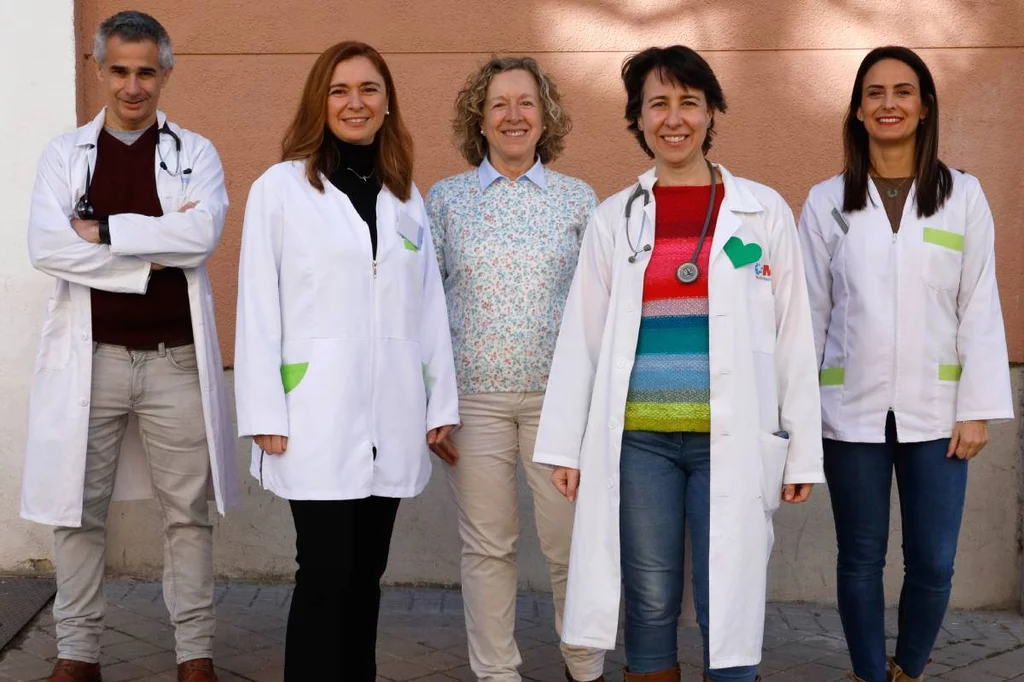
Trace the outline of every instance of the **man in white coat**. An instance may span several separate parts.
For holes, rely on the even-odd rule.
[[[205,261],[219,242],[228,203],[220,160],[210,141],[168,122],[157,105],[174,63],[168,32],[152,17],[138,12],[120,12],[102,23],[95,37],[94,58],[107,106],[87,125],[52,140],[40,159],[27,237],[33,267],[57,278],[41,339],[32,392],[21,511],[23,518],[55,526],[55,560],[58,589],[54,607],[58,655],[51,682],[99,682],[100,643],[105,607],[102,588],[107,514],[110,500],[157,496],[165,527],[164,596],[175,630],[179,682],[205,682],[216,679],[212,665],[213,607],[212,529],[206,500],[211,487],[221,514],[235,495],[234,441]]]

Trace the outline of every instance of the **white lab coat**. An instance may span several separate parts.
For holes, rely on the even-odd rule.
[[[126,213],[109,218],[111,245],[85,243],[70,226],[74,206],[85,191],[87,175],[96,167],[96,142],[105,120],[105,109],[88,124],[53,140],[42,155],[34,188],[28,233],[29,252],[33,267],[57,278],[42,332],[29,407],[29,425],[20,513],[25,519],[53,525],[79,527],[81,522],[92,372],[91,288],[124,293],[145,294],[153,263],[183,269],[187,283],[211,465],[211,483],[217,507],[221,513],[236,500],[235,445],[214,316],[212,293],[205,262],[219,242],[228,205],[221,162],[211,141],[169,122],[168,126],[181,138],[181,169],[192,168],[192,174],[174,176],[160,168],[160,154],[153,159],[157,189],[164,215],[158,218]],[[121,448],[113,499],[137,499],[152,496],[149,468],[136,427],[130,425]],[[170,135],[160,134],[159,149],[173,173],[177,167],[175,144]],[[186,202],[199,201],[198,207],[180,214],[177,210]],[[167,123],[165,113],[158,112],[158,127]]]
[[[239,435],[279,434],[289,438],[285,454],[266,457],[254,443],[251,472],[265,488],[286,499],[357,499],[369,496],[408,497],[419,494],[429,480],[432,465],[425,435],[430,428],[459,423],[457,389],[445,298],[422,199],[414,185],[410,200],[402,202],[384,187],[377,198],[378,259],[373,261],[369,230],[347,197],[323,177],[324,193],[318,192],[306,179],[302,161],[275,164],[251,186],[245,216],[240,260],[235,369],[235,383]]]
[[[774,190],[733,176],[719,165],[725,192],[710,251],[709,314],[711,394],[710,662],[712,669],[755,664],[761,660],[767,563],[773,541],[772,516],[779,505],[782,484],[823,482],[818,393],[811,327],[801,259],[791,211]],[[632,265],[624,216],[626,202],[635,185],[601,203],[587,229],[558,340],[544,403],[534,461],[581,469],[562,634],[566,643],[611,649],[615,646],[620,591],[619,462],[625,405],[640,324],[644,273],[651,254],[643,251]],[[651,192],[651,203],[641,211],[642,199],[635,201],[629,234],[640,246],[652,243],[656,209],[653,192],[654,170],[639,176],[640,185]],[[762,246],[762,260],[736,268],[722,249],[731,236]],[[646,216],[645,238],[639,239],[643,212]],[[773,435],[781,429],[791,434],[789,440]]]
[[[821,382],[823,433],[826,438],[852,442],[884,442],[886,413],[893,410],[900,440],[913,443],[950,437],[955,421],[1013,419],[1013,403],[1006,341],[996,280],[993,219],[979,182],[973,176],[953,170],[953,192],[939,211],[929,218],[917,217],[915,185],[910,188],[898,234],[892,232],[876,186],[870,181],[867,208],[850,213],[842,213],[844,181],[839,175],[812,187],[802,212],[799,231],[803,248]]]

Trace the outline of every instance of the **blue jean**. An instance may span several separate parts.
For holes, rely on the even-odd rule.
[[[684,546],[685,530],[689,527],[693,564],[692,571],[695,609],[704,644],[704,668],[712,682],[754,682],[757,670],[756,665],[714,670],[708,670],[710,487],[710,439],[708,434],[627,431],[623,434],[620,464],[620,508],[621,566],[625,600],[625,649],[628,671],[634,673],[648,673],[675,667],[678,661],[677,634],[683,590]]]
[[[886,443],[858,443],[824,440],[824,467],[832,503],[838,546],[837,580],[839,609],[854,672],[867,682],[886,682],[883,570],[888,542],[892,472],[894,468],[900,499],[903,538],[904,582],[900,597],[895,661],[910,678],[920,676],[925,668],[948,605],[967,482],[967,461],[946,457],[949,439],[912,443],[898,443],[892,413],[887,422]]]

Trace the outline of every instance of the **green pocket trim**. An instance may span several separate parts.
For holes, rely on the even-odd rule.
[[[283,364],[280,369],[283,386],[286,394],[298,386],[306,374],[309,362]]]
[[[962,367],[959,365],[948,365],[940,364],[938,368],[938,377],[940,381],[959,381],[962,374]]]
[[[836,368],[825,368],[820,371],[819,381],[821,386],[838,386],[844,384],[845,376],[845,369],[841,367]]]
[[[406,250],[417,252],[419,251],[419,248],[413,243],[409,240],[403,237],[403,244]]]
[[[926,243],[930,243],[936,245],[960,252],[964,252],[964,235],[950,231],[933,228],[924,228],[924,233],[923,238]]]

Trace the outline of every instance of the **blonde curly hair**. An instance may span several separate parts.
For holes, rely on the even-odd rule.
[[[547,164],[557,159],[564,149],[564,139],[572,127],[570,117],[561,104],[561,96],[556,85],[531,57],[493,57],[469,78],[455,100],[455,116],[452,122],[452,127],[455,146],[470,165],[479,166],[488,155],[488,142],[481,132],[484,104],[489,83],[497,74],[514,70],[522,70],[531,74],[537,85],[541,103],[543,130],[537,144],[537,151],[542,163]]]

